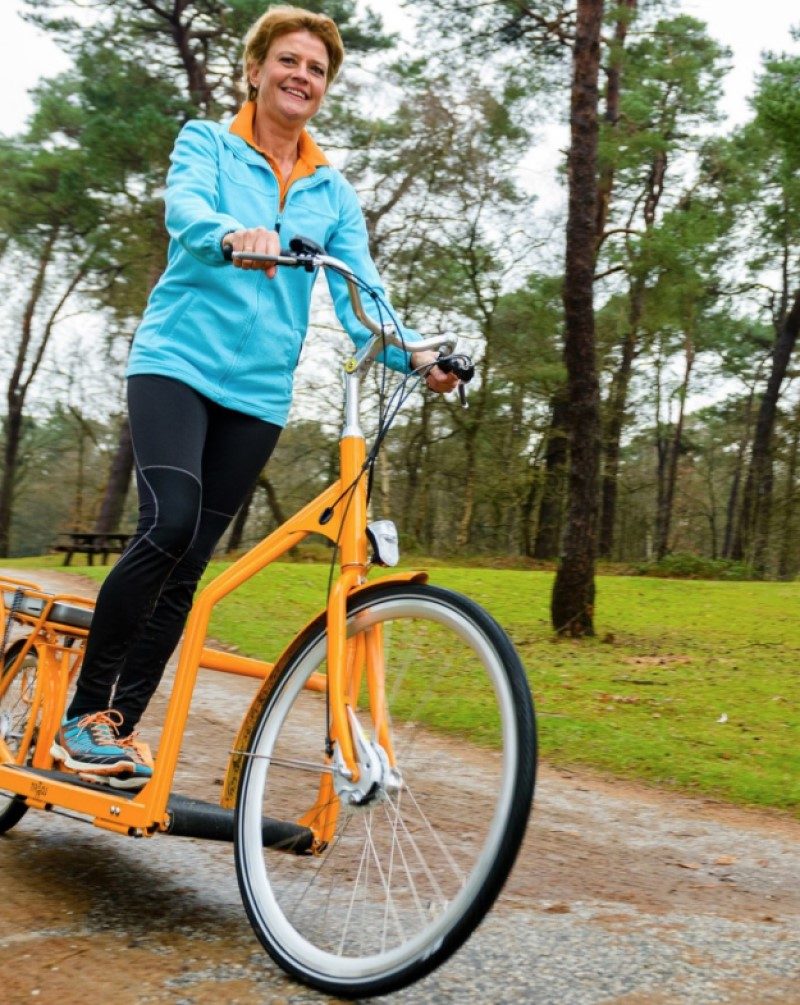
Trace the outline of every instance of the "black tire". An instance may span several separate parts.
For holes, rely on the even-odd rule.
[[[28,763],[33,753],[34,745],[23,751],[20,747],[20,739],[27,726],[30,712],[30,700],[35,686],[38,667],[38,654],[33,646],[19,667],[13,666],[25,640],[18,640],[8,647],[3,659],[3,671],[0,677],[0,720],[6,733],[5,741],[20,763]],[[0,834],[7,832],[21,820],[29,808],[25,802],[16,795],[0,790]]]
[[[306,679],[325,664],[325,618],[320,617],[296,640],[275,675],[275,684],[252,733],[240,779],[235,826],[235,855],[241,895],[254,931],[272,958],[293,977],[325,993],[351,999],[379,995],[403,988],[434,970],[462,945],[491,907],[508,876],[524,835],[535,783],[536,741],[532,700],[523,667],[506,634],[484,610],[460,594],[423,584],[378,584],[350,598],[348,621],[350,639],[378,624],[386,653],[386,692],[402,789],[365,807],[345,806],[349,794],[333,798],[338,810],[336,833],[319,856],[299,857],[261,847],[261,815],[297,821],[315,806],[322,772],[326,714],[325,696],[302,688]],[[452,731],[466,704],[471,710],[460,735],[437,733],[437,722]],[[368,713],[360,709],[358,718],[365,730],[370,726]]]

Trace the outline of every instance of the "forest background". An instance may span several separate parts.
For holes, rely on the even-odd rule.
[[[800,322],[800,68],[796,38],[775,39],[775,51],[765,53],[748,114],[731,128],[718,108],[730,54],[679,1],[628,0],[603,5],[599,51],[598,146],[593,178],[593,311],[599,423],[593,550],[602,560],[639,569],[793,579],[800,568],[800,410],[794,353]],[[420,394],[404,412],[379,459],[372,510],[397,522],[406,549],[511,563],[555,562],[562,552],[569,494],[570,408],[565,361],[566,153],[537,161],[543,132],[563,130],[569,118],[579,4],[410,0],[402,37],[386,32],[379,16],[348,0],[306,3],[340,23],[350,58],[313,131],[362,197],[373,252],[401,316],[424,332],[455,331],[478,364],[469,407]],[[161,189],[174,136],[188,117],[229,115],[242,99],[236,85],[242,34],[264,7],[263,0],[23,0],[27,15],[69,55],[69,68],[35,88],[33,113],[18,134],[0,140],[0,372],[5,394],[0,519],[0,556],[43,553],[62,529],[130,530],[136,522],[122,377],[129,341],[166,256]],[[348,344],[335,328],[322,285],[299,374],[292,421],[223,546],[235,550],[255,541],[331,479],[342,402],[336,366]]]

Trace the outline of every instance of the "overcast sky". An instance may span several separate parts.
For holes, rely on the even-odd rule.
[[[740,122],[748,116],[747,96],[752,93],[754,75],[758,69],[760,54],[765,50],[798,50],[797,44],[792,42],[789,32],[792,24],[800,24],[800,4],[795,0],[760,0],[756,3],[727,0],[683,0],[682,9],[707,22],[712,35],[729,46],[734,52],[733,69],[727,81],[723,108],[732,122]],[[7,134],[17,132],[32,107],[26,91],[42,76],[50,76],[67,67],[67,60],[50,40],[20,20],[18,14],[22,4],[17,0],[0,0],[0,35],[3,57],[0,61],[0,82],[4,99],[0,104],[0,132]],[[400,28],[403,16],[396,13],[396,4],[377,1],[371,5],[382,12],[390,28]]]

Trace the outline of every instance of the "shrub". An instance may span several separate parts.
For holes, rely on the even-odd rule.
[[[664,578],[674,578],[720,580],[749,580],[759,578],[751,567],[741,562],[723,559],[711,559],[688,553],[673,553],[656,562],[643,563],[637,566],[637,573],[641,575]]]

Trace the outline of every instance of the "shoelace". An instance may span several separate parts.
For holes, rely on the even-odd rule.
[[[88,731],[93,743],[99,746],[112,746],[119,745],[116,735],[124,720],[122,715],[113,709],[84,716],[78,723],[78,732]]]

